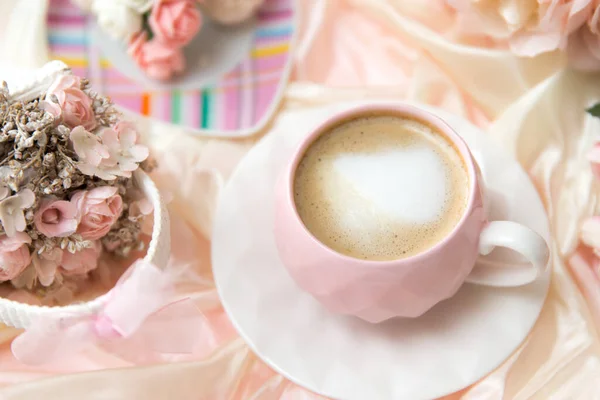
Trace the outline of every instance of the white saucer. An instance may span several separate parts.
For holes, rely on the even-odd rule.
[[[267,364],[294,382],[322,395],[343,400],[431,399],[450,394],[474,383],[491,372],[516,350],[527,336],[539,315],[549,287],[549,275],[530,285],[518,288],[491,288],[465,284],[455,297],[438,305],[419,319],[397,319],[374,325],[355,318],[330,314],[309,295],[299,290],[279,261],[272,232],[274,183],[284,164],[301,138],[324,119],[350,106],[345,104],[298,112],[280,117],[269,135],[250,151],[240,164],[222,194],[216,216],[212,245],[214,278],[225,309],[242,337]],[[532,183],[522,168],[482,131],[460,118],[429,106],[422,106],[442,117],[464,137],[481,167],[488,191],[492,210],[491,219],[508,219],[525,224],[541,234],[550,242],[548,222],[542,203]],[[493,262],[506,262],[508,254],[499,252],[490,256]]]

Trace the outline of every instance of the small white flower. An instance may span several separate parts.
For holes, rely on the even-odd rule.
[[[107,147],[102,144],[99,137],[87,131],[82,126],[78,126],[71,131],[70,135],[70,139],[73,144],[74,149],[79,158],[79,161],[89,164],[93,166],[98,166],[104,159],[108,159],[110,155]]]
[[[110,159],[125,175],[120,176],[131,176],[131,172],[135,171],[138,167],[139,163],[147,159],[149,155],[149,151],[147,147],[137,143],[138,139],[138,134],[135,127],[132,123],[122,121],[118,123],[112,128],[103,128],[98,134],[102,141],[103,145],[107,147],[110,155]]]
[[[32,207],[35,201],[35,194],[29,189],[23,189],[17,194],[6,198],[0,201],[0,220],[7,236],[11,237],[15,236],[16,232],[23,232],[26,227],[26,222],[24,212],[28,208]]]
[[[70,138],[79,160],[77,167],[83,174],[90,176],[96,176],[104,180],[114,180],[117,176],[124,177],[131,177],[133,172],[138,168],[140,162],[144,161],[149,155],[148,147],[137,144],[138,136],[133,125],[125,122],[120,122],[112,128],[103,128],[95,135],[86,131],[83,127],[77,127],[71,131]]]
[[[131,36],[141,30],[142,26],[142,18],[136,11],[128,6],[125,1],[120,0],[94,0],[92,7],[93,12],[96,14],[98,23],[105,33],[116,39],[124,41],[128,41]]]
[[[131,177],[131,173],[128,175],[123,175],[118,167],[95,166],[88,164],[82,163],[78,163],[77,168],[84,174],[90,176],[95,176],[101,179],[109,181],[115,180],[117,176]]]
[[[83,127],[79,126],[71,130],[70,137],[74,149],[79,159],[77,167],[83,174],[90,176],[96,176],[105,180],[114,180],[118,174],[111,171],[118,170],[117,162],[111,159],[108,147],[103,144],[99,136],[93,134],[87,131]]]

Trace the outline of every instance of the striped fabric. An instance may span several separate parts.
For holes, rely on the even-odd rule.
[[[50,50],[54,59],[59,59],[70,65],[75,74],[88,77],[96,89],[111,97],[115,103],[135,112],[164,121],[188,127],[203,133],[224,136],[240,136],[252,134],[265,125],[275,111],[290,73],[291,65],[291,52],[295,35],[295,23],[294,0],[267,0],[258,13],[253,48],[241,62],[212,86],[196,90],[147,91],[143,86],[120,73],[91,43],[86,16],[67,0],[50,0],[48,23]]]

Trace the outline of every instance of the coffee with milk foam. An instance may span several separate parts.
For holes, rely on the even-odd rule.
[[[310,146],[299,163],[294,180],[294,200],[299,215],[305,226],[319,241],[339,253],[356,258],[370,260],[394,260],[413,256],[430,248],[445,238],[462,218],[468,200],[469,178],[464,162],[454,146],[441,134],[422,122],[397,116],[372,115],[346,121],[325,133]]]

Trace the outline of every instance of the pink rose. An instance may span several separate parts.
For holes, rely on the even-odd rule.
[[[71,200],[77,208],[78,212],[77,216],[79,221],[79,226],[77,231],[85,240],[98,240],[107,234],[113,225],[121,215],[123,208],[123,202],[121,196],[117,194],[117,187],[104,186],[93,189],[89,191],[79,191],[74,194]]]
[[[147,76],[154,79],[161,80],[168,80],[175,74],[183,72],[185,68],[185,60],[183,54],[179,48],[170,47],[156,40],[141,44],[140,54],[134,59]]]
[[[72,202],[61,200],[44,200],[34,215],[34,223],[37,229],[43,234],[48,237],[66,237],[76,232],[78,224],[77,218],[77,209]]]
[[[127,51],[129,56],[131,57],[136,64],[140,66],[144,64],[144,50],[143,52],[144,47],[147,42],[148,33],[144,30],[134,35],[133,35],[129,43]]]
[[[51,100],[50,95],[55,95],[62,112],[63,121],[72,128],[80,125],[89,131],[93,130],[96,126],[96,122],[92,106],[92,99],[85,93],[81,89],[81,78],[71,75],[63,75],[54,82],[47,91],[46,100]]]
[[[18,232],[12,237],[5,236],[0,237],[0,281],[7,281],[16,278],[31,262],[31,256],[27,245],[31,243],[31,238],[26,234],[22,232]]]
[[[154,4],[149,20],[149,24],[156,39],[171,48],[181,47],[189,43],[198,32],[202,21],[202,17],[193,0],[157,0]]]
[[[98,260],[102,251],[102,246],[98,241],[94,241],[92,247],[84,249],[75,253],[71,253],[67,251],[63,253],[60,271],[63,274],[68,276],[75,275],[83,275],[97,268],[98,264]]]

